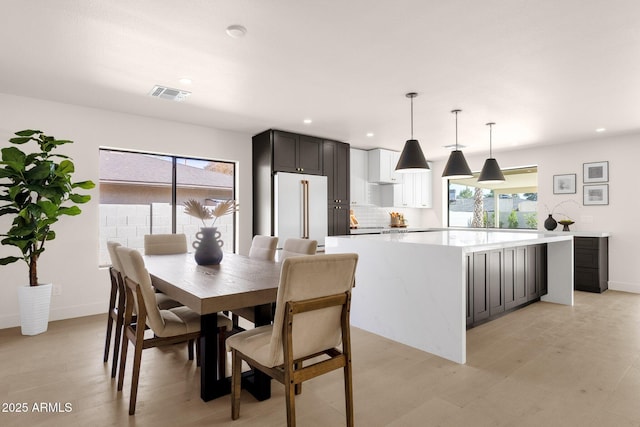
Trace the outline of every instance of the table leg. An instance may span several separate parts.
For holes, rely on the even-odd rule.
[[[257,370],[253,370],[253,372],[243,375],[242,382],[242,387],[251,393],[259,402],[270,398],[271,394],[271,378],[265,374]],[[255,326],[261,326],[270,324],[272,320],[272,303],[254,307],[255,313]]]
[[[204,401],[209,401],[221,396],[226,395],[230,393],[230,383],[224,378],[218,378],[218,340],[217,313],[201,315],[200,359],[201,385],[201,399]]]

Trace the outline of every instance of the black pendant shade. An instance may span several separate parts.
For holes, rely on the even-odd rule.
[[[450,179],[469,178],[473,176],[462,151],[458,150],[458,137],[457,114],[462,110],[452,110],[451,112],[455,114],[456,118],[456,149],[452,151],[443,172],[442,176]]]
[[[480,175],[477,182],[484,183],[493,183],[506,181],[505,180],[504,176],[495,158],[486,159]]]
[[[492,127],[496,123],[487,123],[490,129],[490,156],[485,162],[477,182],[484,183],[493,183],[504,182],[505,178],[495,158],[492,157]]]
[[[412,173],[423,172],[430,169],[419,143],[419,141],[413,138],[413,100],[417,95],[417,93],[411,92],[406,94],[406,97],[411,98],[411,139],[407,140],[402,151],[395,169],[397,172],[404,173]]]
[[[472,177],[473,175],[468,165],[464,156],[463,152],[459,150],[453,150],[451,153],[443,172],[443,176],[451,179],[466,178]]]
[[[408,173],[413,172],[422,172],[429,169],[426,159],[417,139],[411,139],[406,141],[400,156],[395,171]]]

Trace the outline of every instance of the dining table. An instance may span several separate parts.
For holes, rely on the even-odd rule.
[[[216,265],[199,265],[195,262],[193,253],[185,253],[170,255],[144,255],[144,262],[156,289],[201,315],[200,360],[201,386],[201,400],[208,401],[230,393],[230,379],[218,371],[218,341],[217,312],[230,311],[248,319],[258,326],[270,324],[272,320],[272,304],[276,299],[281,269],[280,262],[253,259],[239,254],[225,253],[222,262]],[[270,398],[270,378],[263,373],[251,371],[243,374],[242,385],[260,401]]]

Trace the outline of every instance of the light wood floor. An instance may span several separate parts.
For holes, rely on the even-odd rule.
[[[460,365],[353,328],[355,421],[361,426],[640,426],[640,295],[608,291],[601,295],[576,292],[576,305],[571,307],[545,303],[538,303],[468,331],[468,364]],[[115,383],[110,379],[108,366],[101,363],[106,315],[52,322],[47,333],[33,337],[22,337],[18,328],[0,330],[0,401],[5,411],[10,403],[27,403],[29,413],[0,413],[0,426],[209,426],[281,426],[286,423],[282,386],[272,383],[272,399],[259,403],[243,391],[240,420],[231,422],[228,396],[206,403],[200,401],[198,372],[193,362],[188,361],[184,345],[144,350],[136,416],[127,416],[130,370],[122,393],[117,393]],[[298,423],[302,426],[344,426],[344,411],[341,371],[305,383],[303,392],[296,400]],[[33,405],[40,402],[70,404],[71,412],[33,413]]]

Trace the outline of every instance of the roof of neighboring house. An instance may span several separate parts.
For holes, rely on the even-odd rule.
[[[141,183],[170,185],[172,177],[172,165],[170,161],[159,156],[106,150],[100,150],[99,170],[100,182],[123,183]],[[212,187],[225,188],[233,188],[233,175],[226,174],[196,167],[177,163],[177,178],[180,186]]]

